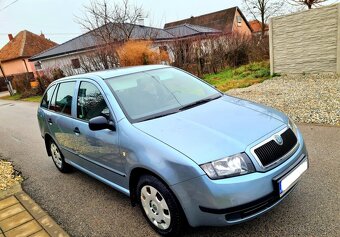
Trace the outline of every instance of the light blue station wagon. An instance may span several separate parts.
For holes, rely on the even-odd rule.
[[[275,206],[294,189],[301,176],[308,168],[307,152],[301,133],[295,125],[286,115],[271,108],[248,101],[225,95],[189,73],[169,66],[154,65],[124,68],[67,77],[53,82],[46,91],[38,111],[39,126],[46,145],[47,152],[61,172],[66,172],[74,167],[96,178],[130,197],[132,204],[138,204],[149,223],[160,235],[177,235],[187,223],[193,227],[202,226],[222,226],[240,223],[256,217],[266,212]]]

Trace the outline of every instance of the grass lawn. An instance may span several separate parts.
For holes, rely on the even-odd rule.
[[[0,99],[11,100],[18,100],[32,102],[40,102],[42,97],[43,96],[34,96],[26,98],[21,98],[21,94],[17,93],[16,94],[12,96],[8,96],[2,97]]]
[[[270,67],[268,62],[257,62],[235,68],[228,68],[216,74],[207,74],[203,76],[203,79],[209,83],[215,86],[222,91],[226,91],[235,88],[242,88],[250,86],[257,83],[260,83],[267,79],[271,78],[270,73]]]

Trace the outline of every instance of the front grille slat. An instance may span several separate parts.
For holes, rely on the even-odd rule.
[[[255,149],[254,152],[262,164],[263,166],[267,166],[278,160],[284,156],[288,153],[294,148],[297,143],[297,139],[293,131],[289,128],[285,131],[281,135],[283,141],[282,145],[277,144],[274,140],[270,140],[270,141]]]

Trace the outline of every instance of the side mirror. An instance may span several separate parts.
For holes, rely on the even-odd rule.
[[[95,131],[106,129],[111,129],[109,130],[116,131],[114,123],[112,121],[108,121],[105,117],[101,116],[97,116],[89,120],[89,126],[90,130]]]

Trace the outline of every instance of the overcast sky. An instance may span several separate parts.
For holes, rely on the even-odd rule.
[[[81,28],[75,21],[76,16],[82,15],[83,5],[88,5],[91,0],[4,0],[0,0],[0,48],[8,42],[8,33],[12,33],[14,37],[20,31],[25,29],[37,34],[40,34],[41,31],[50,39],[60,44],[85,32]],[[188,17],[220,10],[235,6],[239,6],[243,0],[211,0],[207,1],[197,0],[129,0],[133,4],[142,5],[144,10],[149,13],[149,20],[152,25],[157,26],[163,26],[165,22],[177,20]]]
[[[75,21],[76,16],[81,16],[83,11],[83,6],[89,4],[90,0],[0,0],[0,48],[8,42],[8,33],[12,33],[14,37],[20,31],[25,29],[37,34],[44,33],[46,37],[60,44],[83,33],[81,28]],[[242,10],[242,0],[130,0],[131,4],[142,5],[144,10],[149,14],[149,21],[153,26],[162,27],[167,22],[216,11],[236,6],[239,6]],[[333,2],[338,0],[330,0]],[[120,1],[118,0],[110,0],[113,1]]]

